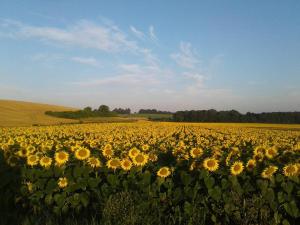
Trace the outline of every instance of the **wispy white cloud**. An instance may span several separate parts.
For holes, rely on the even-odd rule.
[[[197,55],[196,51],[193,49],[191,43],[185,42],[181,42],[180,44],[180,48],[179,52],[175,53],[172,53],[170,56],[178,65],[184,68],[191,69],[195,69],[199,64],[201,62]]]
[[[158,41],[158,39],[156,35],[154,30],[154,26],[152,25],[151,24],[149,28],[149,32],[150,38],[154,41]]]
[[[36,62],[39,61],[45,61],[43,62],[49,61],[47,62],[51,61],[53,62],[54,61],[60,60],[64,59],[64,56],[62,54],[42,53],[39,53],[35,54],[30,57],[32,61]]]
[[[145,37],[144,33],[133,26],[130,26],[130,29],[134,35],[140,39],[142,39],[142,41]]]
[[[134,86],[142,87],[154,85],[154,86],[159,84],[160,80],[158,76],[160,75],[160,68],[149,66],[142,66],[138,64],[122,64],[118,66],[118,71],[115,75],[111,74],[99,79],[93,79],[76,82],[72,82],[73,85],[84,87],[95,87],[99,86],[112,85],[114,86],[119,85],[123,87]]]
[[[6,20],[1,20],[1,27],[6,29],[6,32],[11,36],[23,38],[37,38],[43,41],[52,43],[86,48],[90,48],[108,52],[131,51],[139,51],[138,45],[133,41],[128,39],[127,35],[123,32],[116,26],[111,24],[96,24],[90,21],[86,20],[81,20],[74,24],[63,28],[44,26],[34,26],[25,24],[18,21]]]
[[[72,57],[71,60],[72,61],[82,64],[93,66],[100,66],[100,65],[99,61],[92,57]]]

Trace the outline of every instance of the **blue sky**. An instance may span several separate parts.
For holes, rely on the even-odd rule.
[[[143,1],[138,0],[118,1],[80,1],[72,0],[27,1],[1,0],[0,5],[0,98],[32,101],[80,107],[89,105],[95,107],[104,103],[112,107],[129,107],[135,110],[142,108],[157,108],[162,110],[205,109],[214,108],[220,110],[236,109],[242,112],[283,111],[300,111],[300,1],[181,1],[161,0]]]

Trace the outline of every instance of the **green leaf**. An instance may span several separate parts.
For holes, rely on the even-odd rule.
[[[280,183],[284,181],[284,176],[281,174],[277,174],[276,176],[276,180],[279,184]]]
[[[107,177],[107,179],[108,183],[112,186],[117,186],[119,183],[119,181],[116,175],[109,174]]]
[[[264,196],[265,199],[270,203],[272,203],[274,201],[275,197],[275,196],[274,192],[272,188],[268,188],[265,193]]]
[[[228,180],[224,178],[221,180],[221,183],[222,189],[226,190],[228,188],[229,184]]]
[[[282,225],[289,225],[291,224],[287,221],[289,220],[284,219],[282,222]]]
[[[222,196],[222,192],[220,187],[218,186],[215,187],[210,189],[208,189],[208,194],[216,201],[220,201]]]
[[[282,192],[278,192],[277,195],[278,201],[279,203],[283,203],[285,200],[285,194]]]
[[[54,201],[56,202],[57,206],[62,207],[64,204],[65,196],[62,194],[55,194],[54,197]]]
[[[180,175],[182,183],[186,186],[188,186],[192,181],[192,180],[191,176],[184,171],[181,171]]]
[[[215,183],[215,179],[212,177],[205,177],[204,182],[207,188],[207,189],[211,189],[214,185]]]
[[[92,188],[96,188],[100,182],[101,181],[100,178],[89,178],[88,183],[88,185]]]
[[[294,186],[292,182],[284,182],[286,183],[282,183],[281,187],[285,190],[288,195],[290,195],[293,190]]]
[[[52,178],[52,179],[49,180],[46,186],[45,190],[46,194],[50,194],[54,192],[54,190],[58,187],[57,182],[57,181]]]
[[[186,215],[190,216],[192,213],[192,205],[187,201],[185,201],[184,204],[184,211]]]
[[[48,205],[51,205],[53,202],[53,198],[51,194],[47,194],[49,195],[46,195],[45,199],[45,203]]]
[[[296,204],[294,200],[288,203],[284,203],[284,207],[286,212],[291,216],[295,218],[297,218],[299,215],[299,209],[298,209]]]
[[[80,196],[80,200],[84,207],[87,207],[89,203],[89,198],[88,194],[84,193],[81,193]]]

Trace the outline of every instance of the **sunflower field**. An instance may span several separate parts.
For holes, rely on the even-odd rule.
[[[48,224],[44,221],[56,220],[60,224],[67,224],[66,220],[91,220],[95,224],[251,224],[299,224],[300,218],[300,130],[270,129],[240,126],[179,123],[138,122],[126,123],[89,124],[18,128],[0,128],[0,220],[7,216],[7,221],[12,221],[17,213],[19,219],[23,215],[24,224]]]

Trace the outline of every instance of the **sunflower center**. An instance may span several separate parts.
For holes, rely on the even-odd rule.
[[[64,160],[66,157],[64,153],[59,153],[58,157],[60,160]]]
[[[111,166],[115,167],[119,166],[119,161],[117,160],[112,160],[111,162]]]
[[[166,175],[168,172],[169,171],[165,168],[163,168],[162,170],[161,168],[160,174],[162,175]]]
[[[137,155],[135,159],[136,159],[136,161],[141,163],[142,162],[144,161],[144,157],[141,155]]]
[[[79,150],[78,155],[81,157],[85,157],[87,154],[88,153],[84,150]]]
[[[234,168],[235,171],[239,171],[241,169],[240,165],[235,165]]]
[[[215,165],[215,161],[211,160],[210,159],[207,163],[207,166],[210,167],[214,167]]]
[[[294,166],[289,166],[288,168],[287,166],[286,172],[289,173],[294,173],[295,171],[295,170]]]

